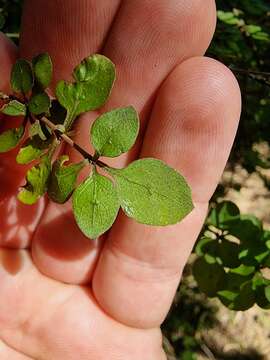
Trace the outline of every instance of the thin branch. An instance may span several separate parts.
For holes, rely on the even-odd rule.
[[[41,121],[45,124],[58,136],[69,145],[79,152],[82,156],[90,162],[90,163],[98,165],[98,166],[103,168],[108,166],[107,164],[99,160],[94,156],[90,154],[79,145],[72,140],[68,135],[61,132],[58,126],[53,123],[48,119],[45,117],[43,117],[39,120]]]
[[[269,72],[265,72],[255,71],[244,69],[234,68],[232,65],[230,68],[234,73],[239,74],[245,75],[245,76],[250,78],[251,79],[256,81],[261,84],[265,86],[270,86],[270,74]]]
[[[236,68],[232,66],[230,66],[230,69],[235,72],[242,74],[251,75],[256,75],[260,76],[269,77],[270,79],[270,72],[264,72],[256,71],[245,69]]]

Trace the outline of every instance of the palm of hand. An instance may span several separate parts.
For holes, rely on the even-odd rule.
[[[240,96],[236,80],[223,65],[202,56],[210,42],[215,27],[215,9],[213,0],[153,1],[122,2],[111,0],[98,5],[95,1],[70,1],[46,2],[27,0],[25,6],[25,13],[21,46],[21,54],[28,57],[47,50],[53,56],[57,80],[68,77],[74,65],[90,53],[102,52],[116,63],[119,78],[106,109],[133,104],[140,113],[143,131],[139,143],[132,152],[124,156],[114,165],[121,166],[137,156],[153,156],[164,160],[184,174],[192,186],[195,209],[181,224],[166,228],[152,228],[140,225],[121,215],[107,237],[97,242],[91,242],[83,237],[77,229],[72,218],[70,204],[61,207],[41,201],[31,209],[16,202],[16,190],[23,181],[25,169],[15,166],[13,153],[0,157],[0,230],[0,279],[1,287],[0,310],[0,356],[2,360],[37,359],[47,360],[62,359],[112,359],[157,360],[166,358],[162,348],[159,327],[168,311],[184,265],[199,232],[207,210],[207,205],[225,165],[236,129],[240,111]],[[4,77],[9,72],[17,51],[2,37],[1,70]],[[78,143],[89,148],[88,131],[91,122],[97,114],[89,114],[81,119],[76,135]],[[3,77],[0,85],[2,89],[7,88],[8,78]],[[73,160],[77,160],[77,155],[67,150]]]

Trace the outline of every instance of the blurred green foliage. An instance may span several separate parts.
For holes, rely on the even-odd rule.
[[[270,99],[269,95],[270,83],[270,2],[266,0],[217,0],[218,16],[218,22],[214,40],[208,52],[208,55],[221,61],[231,68],[237,76],[241,87],[243,102],[243,110],[239,129],[231,156],[230,163],[232,167],[236,164],[240,163],[245,167],[248,172],[256,171],[256,166],[261,166],[265,159],[261,159],[258,153],[252,149],[252,144],[264,141],[269,142],[270,126],[269,116],[270,114]],[[264,165],[268,167],[268,161]]]
[[[23,1],[21,0],[0,0],[0,30],[7,34],[10,37],[17,43],[17,42],[20,26],[21,17]]]
[[[259,220],[252,216],[243,216],[233,203],[218,204],[217,199],[228,190],[228,186],[220,185],[213,198],[208,219],[195,248],[198,257],[193,270],[202,293],[190,275],[184,278],[176,296],[171,312],[163,325],[164,345],[168,351],[168,359],[196,360],[196,353],[202,352],[203,343],[200,337],[200,330],[214,326],[217,322],[215,316],[216,309],[207,302],[207,297],[218,297],[229,309],[244,310],[256,303],[265,308],[269,308],[270,300],[269,280],[264,279],[263,269],[270,266],[270,236]],[[254,144],[265,142],[269,143],[270,121],[270,0],[217,0],[218,18],[217,29],[208,55],[222,62],[232,69],[238,78],[241,88],[243,100],[243,109],[240,125],[229,163],[231,170],[239,163],[250,173],[257,171],[261,168],[270,168],[270,159],[264,157],[254,148]],[[0,0],[0,30],[8,34],[17,44],[23,0]],[[230,357],[219,355],[219,359],[261,359],[260,355],[254,353],[245,357]],[[265,184],[270,189],[270,181],[265,178]]]

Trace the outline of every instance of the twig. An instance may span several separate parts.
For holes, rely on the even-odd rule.
[[[95,155],[94,157],[76,143],[66,134],[61,132],[61,131],[57,125],[53,124],[50,120],[45,117],[43,117],[39,120],[41,121],[45,124],[58,136],[64,141],[80,153],[85,159],[89,160],[90,163],[98,165],[98,166],[103,168],[108,166],[107,164],[97,159]]]
[[[245,69],[236,68],[232,66],[230,66],[230,69],[235,72],[242,74],[251,75],[255,75],[269,77],[270,79],[270,72],[264,72],[256,71]]]

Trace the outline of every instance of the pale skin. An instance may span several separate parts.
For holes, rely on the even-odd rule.
[[[130,153],[111,163],[119,167],[138,157],[158,157],[180,171],[187,179],[192,188],[195,209],[184,221],[174,226],[159,228],[147,227],[120,215],[109,234],[100,241],[90,241],[81,235],[72,219],[70,204],[60,206],[41,201],[32,208],[18,204],[16,197],[18,185],[23,184],[25,168],[16,166],[13,159],[16,151],[0,157],[0,282],[1,286],[0,307],[0,360],[24,360],[28,359],[51,360],[139,360],[165,360],[159,326],[168,312],[181,277],[182,271],[206,216],[208,202],[216,187],[226,163],[235,135],[240,114],[241,102],[239,87],[233,75],[224,65],[203,56],[212,39],[216,21],[214,0],[101,0],[27,0],[25,4],[21,45],[19,51],[2,35],[0,39],[0,59],[1,66],[0,89],[8,91],[9,69],[18,55],[29,58],[46,50],[51,54],[55,65],[55,81],[64,78],[68,79],[72,69],[83,57],[96,52],[105,54],[116,63],[118,78],[110,100],[102,111],[133,104],[140,113],[142,131],[137,145]],[[98,113],[81,117],[76,128],[76,141],[90,151],[88,132],[91,123]],[[79,160],[80,156],[66,148],[73,160]]]

